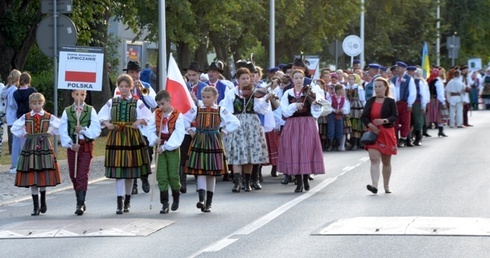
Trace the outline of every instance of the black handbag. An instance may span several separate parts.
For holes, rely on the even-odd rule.
[[[371,131],[367,131],[367,132],[363,134],[360,140],[361,144],[366,145],[371,145],[375,143],[377,139],[378,135]]]

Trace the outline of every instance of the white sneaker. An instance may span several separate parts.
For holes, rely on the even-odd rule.
[[[17,172],[16,169],[17,168],[11,168],[9,172],[11,173],[9,174],[15,174]]]

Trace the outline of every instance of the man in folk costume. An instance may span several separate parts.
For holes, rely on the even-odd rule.
[[[407,138],[410,130],[410,122],[411,118],[412,106],[416,99],[416,88],[414,80],[411,76],[406,73],[407,66],[404,62],[398,61],[396,64],[396,75],[392,78],[392,82],[395,86],[397,106],[398,112],[398,118],[395,124],[395,130],[399,131],[399,135],[398,146],[402,147],[406,145],[410,146],[412,145],[411,140]]]
[[[195,61],[194,61],[190,63],[189,67],[183,69],[186,73],[187,77],[189,81],[186,84],[187,87],[191,95],[191,96],[197,106],[199,100],[202,100],[201,92],[204,87],[209,86],[204,82],[200,81],[200,77],[202,73],[202,69],[200,67],[199,63]]]
[[[367,66],[369,67],[368,74],[371,79],[370,82],[365,85],[365,99],[366,101],[370,98],[374,96],[374,80],[382,75],[380,75],[380,70],[381,66],[380,65],[375,63],[372,63]]]
[[[463,96],[463,125],[466,127],[471,127],[474,125],[469,124],[468,118],[468,114],[470,109],[470,104],[469,93],[471,90],[468,80],[469,75],[468,74],[468,65],[464,65],[460,67],[461,75],[460,74],[460,79],[463,83],[465,85],[465,89],[462,96]]]
[[[67,152],[69,173],[76,195],[76,215],[82,215],[86,209],[85,200],[88,184],[88,178],[90,171],[91,163],[93,156],[94,139],[100,135],[101,129],[97,114],[93,107],[85,103],[86,90],[74,90],[71,95],[74,100],[74,104],[65,108],[62,115],[59,130],[62,147],[67,148]]]
[[[210,86],[215,87],[218,91],[218,97],[216,105],[217,104],[219,104],[229,90],[227,85],[219,79],[219,77],[224,71],[224,66],[223,62],[219,61],[216,61],[211,63],[211,65],[207,68],[207,72],[209,79],[209,80],[205,82],[208,86]]]
[[[134,84],[132,92],[133,98],[136,100],[141,100],[144,104],[150,111],[158,106],[155,100],[156,93],[155,92],[149,83],[140,80],[140,75],[141,69],[140,65],[138,61],[129,61],[126,69],[123,69],[128,75],[132,77]],[[150,190],[150,185],[148,179],[148,174],[141,176],[142,186],[143,191],[147,194]],[[134,179],[132,194],[138,194],[138,188],[137,179]],[[139,131],[142,131],[144,140],[147,146],[148,144],[148,138],[144,135],[144,131],[141,126]],[[153,152],[152,148],[147,148],[150,156],[150,163],[152,159]],[[121,95],[117,87],[114,93],[114,97]]]
[[[412,107],[412,117],[411,117],[415,139],[413,143],[416,146],[420,146],[422,141],[422,130],[425,123],[425,113],[427,109],[427,104],[429,101],[429,93],[427,83],[422,77],[422,71],[420,68],[416,68],[413,75],[416,87],[417,93],[416,99]]]
[[[466,88],[466,87],[459,77],[461,75],[459,70],[455,70],[453,73],[453,77],[446,86],[446,96],[450,105],[449,114],[449,126],[454,128],[455,124],[458,128],[464,128],[463,123],[463,94]]]
[[[447,109],[446,104],[446,100],[444,92],[444,85],[441,78],[439,76],[440,72],[438,68],[433,68],[430,73],[428,80],[429,91],[430,95],[429,112],[427,112],[426,117],[427,123],[429,126],[434,122],[439,130],[438,137],[447,137],[443,130],[444,123],[447,118],[442,115],[443,111]]]

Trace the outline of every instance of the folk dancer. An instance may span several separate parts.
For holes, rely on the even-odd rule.
[[[86,206],[85,202],[88,185],[88,181],[93,155],[94,139],[100,136],[101,130],[100,123],[95,109],[91,106],[85,103],[85,99],[87,94],[86,90],[73,90],[71,95],[74,100],[73,104],[65,108],[62,115],[59,130],[61,143],[62,147],[67,148],[68,167],[70,177],[76,196],[76,207],[75,214],[81,216],[86,210]]]

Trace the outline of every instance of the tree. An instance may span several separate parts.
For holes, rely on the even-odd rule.
[[[42,17],[40,10],[40,1],[33,1],[25,0],[21,1],[9,0],[4,0],[0,5],[0,48],[2,51],[2,55],[0,55],[0,74],[3,79],[6,79],[11,70],[16,69],[22,70],[23,67],[30,49],[35,41],[35,32]]]

